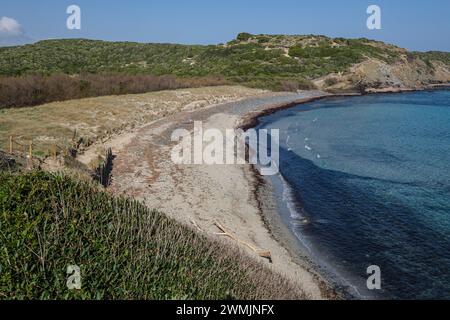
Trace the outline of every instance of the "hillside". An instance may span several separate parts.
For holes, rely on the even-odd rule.
[[[0,239],[0,299],[204,299],[302,299],[306,297],[296,286],[255,260],[217,240],[213,240],[186,227],[156,211],[152,211],[134,200],[113,197],[89,182],[78,181],[68,177],[39,172],[16,175],[0,172]],[[81,273],[81,290],[67,290],[66,283],[68,277],[66,270],[69,265],[79,265]]]
[[[19,76],[29,74],[41,74],[48,75],[60,73],[72,75],[87,73],[112,73],[164,75],[171,75],[185,77],[223,76],[229,81],[257,87],[281,90],[292,90],[316,86],[322,89],[341,90],[359,90],[369,88],[413,88],[450,81],[450,53],[438,52],[421,53],[408,51],[398,47],[366,39],[356,39],[330,38],[322,36],[253,35],[241,32],[236,39],[226,44],[203,46],[198,45],[148,44],[125,42],[109,42],[78,39],[70,40],[54,40],[42,41],[32,45],[6,48],[0,48],[0,76]]]

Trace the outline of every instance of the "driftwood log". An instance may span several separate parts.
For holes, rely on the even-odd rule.
[[[235,241],[249,248],[256,253],[261,257],[265,258],[272,262],[272,257],[270,251],[267,251],[256,248],[256,247],[249,243],[239,239],[227,230],[223,225],[216,221],[214,224],[221,232],[222,233],[216,233],[216,235],[229,237],[230,238]]]
[[[239,239],[226,229],[223,225],[216,221],[215,220],[214,225],[222,232],[218,233],[214,233],[214,235],[221,236],[225,236],[249,248],[253,251],[259,256],[268,259],[272,264],[272,257],[270,251],[267,251],[256,248],[256,247],[249,243]],[[201,230],[200,226],[192,219],[190,220],[194,227],[200,232],[205,233],[205,232],[202,228]]]

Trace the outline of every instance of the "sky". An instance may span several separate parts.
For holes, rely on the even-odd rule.
[[[362,37],[384,41],[412,50],[423,51],[433,50],[450,51],[450,0],[313,0],[166,0],[162,1],[158,0],[41,0],[37,1],[21,0],[8,1],[2,0],[0,4],[0,44],[11,42],[27,42],[47,39],[70,38],[84,38],[117,41],[128,41],[197,44],[213,44],[224,43],[234,39],[239,32],[248,32],[256,34],[319,34],[335,37],[357,38]],[[78,5],[81,10],[81,30],[69,30],[66,25],[66,21],[69,16],[65,11],[69,5]],[[381,9],[381,30],[369,30],[366,25],[368,15],[366,11],[369,5],[378,5]]]

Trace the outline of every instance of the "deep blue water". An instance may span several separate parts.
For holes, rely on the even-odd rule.
[[[364,297],[375,297],[405,299],[450,299],[450,90],[399,94],[326,99],[298,106],[261,118],[260,128],[280,129],[281,158],[280,165],[281,176],[273,179],[285,220],[314,258],[336,277],[354,294]],[[382,291],[367,291],[367,266],[379,265],[382,276]]]

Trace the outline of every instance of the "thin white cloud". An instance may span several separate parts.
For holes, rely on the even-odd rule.
[[[7,17],[3,16],[5,17],[0,18],[0,37],[16,37],[24,35],[24,32],[22,27],[18,21],[12,18]]]

